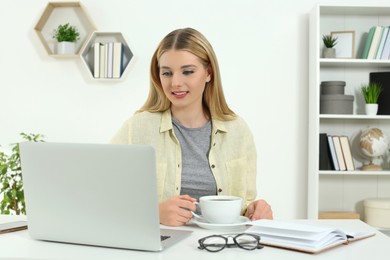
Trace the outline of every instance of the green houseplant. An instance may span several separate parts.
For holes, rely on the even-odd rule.
[[[21,167],[20,158],[19,143],[11,144],[11,153],[12,154],[8,155],[0,150],[0,197],[0,214],[13,214],[17,215],[22,214],[26,214],[23,185],[22,176],[22,171]],[[39,142],[43,142],[43,136],[39,134],[33,134],[19,133],[24,141]]]
[[[370,84],[362,84],[361,89],[366,105],[365,104],[366,114],[369,115],[376,115],[378,110],[378,99],[382,91],[382,87],[381,84],[373,82],[368,83]]]
[[[73,26],[68,23],[64,24],[60,24],[53,32],[53,38],[57,40],[58,44],[57,48],[57,52],[60,54],[74,54],[75,52],[75,42],[80,39],[80,34],[75,26]]]
[[[336,56],[336,51],[334,47],[337,43],[337,37],[333,37],[332,35],[323,35],[322,38],[325,48],[324,47],[323,54],[324,58],[335,58]]]

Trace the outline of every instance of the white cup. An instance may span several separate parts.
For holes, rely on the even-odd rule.
[[[194,203],[199,206],[203,215],[198,215],[192,211],[192,214],[197,218],[205,220],[210,223],[217,224],[230,224],[235,223],[238,219],[240,215],[242,204],[242,200],[240,197],[232,196],[204,196],[199,199],[199,202]]]

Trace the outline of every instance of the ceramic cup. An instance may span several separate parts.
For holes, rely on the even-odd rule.
[[[196,205],[200,207],[202,215],[198,215],[192,211],[192,214],[197,218],[203,219],[210,223],[217,224],[231,224],[236,222],[239,218],[241,210],[242,204],[242,200],[240,197],[232,196],[204,196],[199,199],[199,202],[195,202]]]

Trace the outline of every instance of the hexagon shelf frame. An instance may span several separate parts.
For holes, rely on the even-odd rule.
[[[130,62],[133,57],[133,54],[121,32],[101,32],[95,31],[91,36],[85,45],[81,52],[81,58],[84,64],[88,70],[91,77],[97,80],[114,80],[122,78]],[[94,77],[95,57],[94,53],[94,49],[95,43],[100,43],[104,45],[110,42],[118,42],[122,43],[122,66],[120,76],[119,78],[105,77]]]
[[[86,41],[95,30],[96,32],[96,28],[85,8],[80,2],[49,2],[34,29],[47,52],[51,56],[57,58],[77,58],[79,57],[83,46],[85,45]],[[53,36],[53,31],[61,24],[65,24],[67,23],[76,27],[80,34],[80,38],[76,43],[76,54],[62,55],[56,54],[56,47],[57,43]]]

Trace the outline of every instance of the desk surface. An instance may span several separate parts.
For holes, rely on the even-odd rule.
[[[225,233],[216,231],[202,229],[193,225],[189,225],[179,228],[195,231],[192,235],[162,252],[144,252],[128,250],[76,245],[60,243],[40,241],[35,240],[30,237],[28,231],[21,231],[3,234],[0,235],[0,259],[30,260],[93,260],[111,260],[134,259],[141,260],[146,259],[155,260],[168,260],[184,259],[188,260],[197,259],[195,260],[222,259],[226,260],[235,259],[243,259],[247,260],[252,259],[287,259],[292,260],[296,259],[303,260],[307,259],[326,260],[333,259],[363,260],[389,259],[390,253],[388,249],[390,246],[390,237],[387,236],[359,220],[291,220],[295,222],[305,223],[323,226],[335,227],[348,230],[371,231],[376,232],[376,236],[351,243],[348,245],[342,245],[324,252],[314,255],[287,250],[269,247],[254,251],[248,251],[237,248],[227,248],[217,253],[212,253],[197,249],[197,240],[205,236],[212,234]],[[0,215],[0,223],[23,219],[23,216],[8,216]]]

